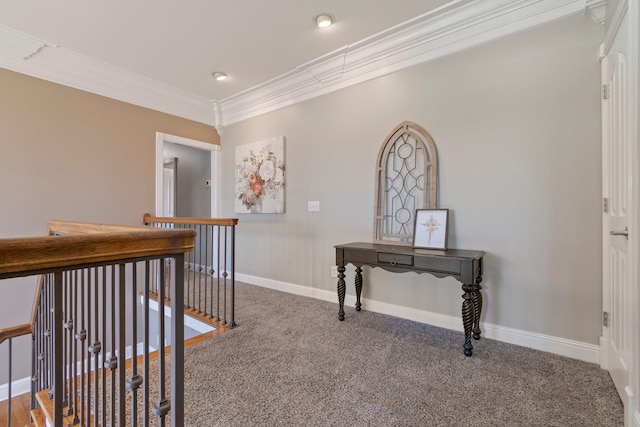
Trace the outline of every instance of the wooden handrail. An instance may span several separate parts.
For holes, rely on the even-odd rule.
[[[69,235],[38,237],[0,239],[0,279],[38,274],[63,268],[87,266],[107,262],[189,252],[193,250],[196,231],[188,229],[160,229],[140,227],[131,228],[126,227],[129,231],[106,232],[109,226],[98,226],[93,234]],[[54,222],[53,226],[62,224],[60,222]],[[111,229],[123,229],[118,226]],[[70,222],[66,225],[73,227]]]
[[[6,340],[29,334],[32,332],[32,328],[31,324],[25,324],[19,325],[0,329],[0,345]]]
[[[210,225],[229,226],[235,226],[238,222],[238,218],[200,218],[178,217],[155,217],[148,213],[145,213],[142,219],[144,224],[155,223],[184,224]]]
[[[105,224],[94,223],[78,222],[55,220],[48,220],[48,226],[47,235],[52,233],[71,234],[77,235],[101,233],[126,232],[142,231],[143,232],[148,230],[148,227]]]

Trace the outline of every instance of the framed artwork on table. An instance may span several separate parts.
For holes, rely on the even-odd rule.
[[[416,209],[413,242],[413,248],[434,249],[447,250],[448,220],[448,209]]]

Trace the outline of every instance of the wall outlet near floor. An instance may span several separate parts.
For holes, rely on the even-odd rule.
[[[336,266],[332,266],[331,269],[331,275],[333,278],[337,278],[338,276],[338,267]]]

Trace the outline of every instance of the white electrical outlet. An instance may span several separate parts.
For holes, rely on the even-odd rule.
[[[320,210],[320,202],[318,201],[309,201],[308,204],[308,212],[319,212]]]
[[[333,278],[337,278],[338,276],[338,267],[336,266],[332,266],[331,269],[331,275]]]

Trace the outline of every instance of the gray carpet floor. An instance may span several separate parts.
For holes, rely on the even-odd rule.
[[[236,329],[185,349],[185,426],[562,426],[623,426],[623,408],[609,375],[597,365],[483,338],[474,342],[474,356],[469,358],[462,354],[463,335],[457,332],[375,313],[346,308],[346,321],[338,322],[336,304],[238,283],[236,289]]]

